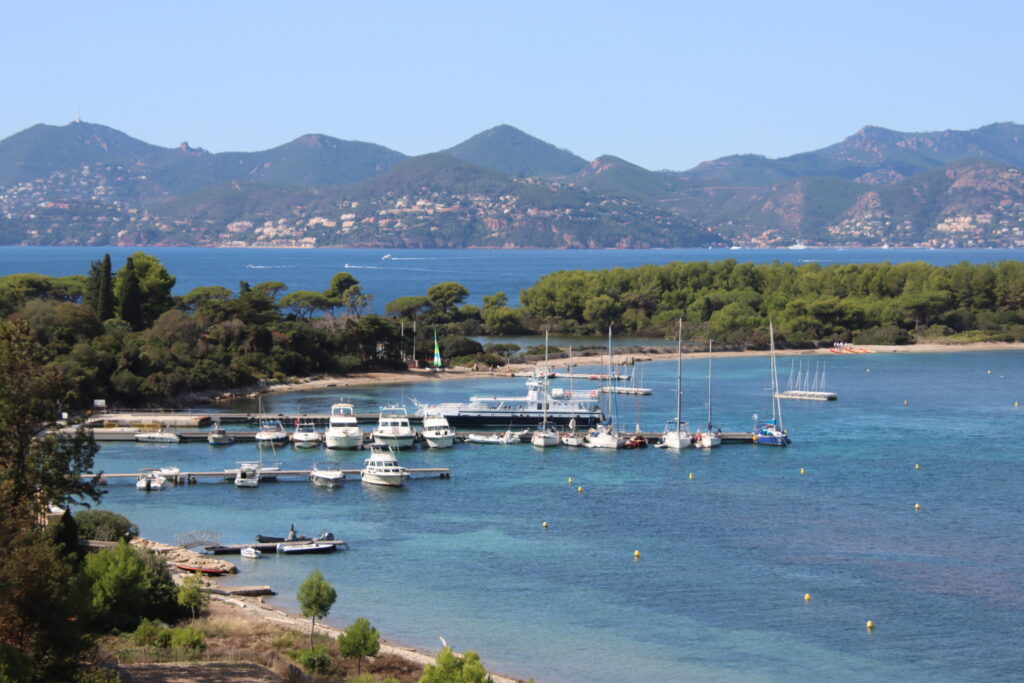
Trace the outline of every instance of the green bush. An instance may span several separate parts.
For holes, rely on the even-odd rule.
[[[143,619],[132,635],[132,642],[137,645],[164,648],[170,646],[172,635],[172,630],[157,621],[148,619]]]
[[[99,666],[78,671],[74,679],[74,683],[120,683],[122,679],[118,671]]]
[[[310,673],[326,673],[330,668],[331,660],[326,650],[323,646],[314,646],[314,648],[295,650],[289,654],[302,666],[304,670]]]
[[[206,650],[206,643],[204,634],[198,629],[191,627],[179,627],[172,630],[170,644],[173,649],[186,651],[193,656],[197,656]]]
[[[107,510],[82,510],[75,514],[74,519],[77,525],[79,537],[83,539],[106,541],[116,541],[123,538],[130,539],[138,536],[139,528],[124,516]]]

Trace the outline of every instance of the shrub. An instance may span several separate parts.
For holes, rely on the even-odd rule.
[[[337,642],[341,653],[344,657],[357,659],[357,673],[361,673],[361,666],[362,658],[375,656],[379,651],[380,647],[379,640],[379,633],[365,617],[360,617],[337,637]]]
[[[138,527],[122,515],[106,510],[82,510],[75,514],[74,519],[77,525],[79,538],[104,541],[116,541],[123,538],[128,539],[136,537],[139,532]]]
[[[119,672],[115,670],[100,666],[98,666],[78,671],[74,679],[74,683],[120,683],[122,679]]]
[[[198,629],[191,627],[180,627],[172,630],[170,643],[172,648],[185,651],[193,656],[197,656],[206,650],[206,643],[204,634]]]
[[[308,649],[293,650],[290,654],[308,673],[324,673],[328,671],[332,660],[323,646],[316,646]]]
[[[155,620],[143,619],[132,635],[132,642],[137,645],[165,648],[171,644],[172,630]]]

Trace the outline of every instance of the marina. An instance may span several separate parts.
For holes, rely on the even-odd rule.
[[[350,473],[339,487],[296,486],[316,461],[333,460],[346,471],[357,471],[369,452],[279,448],[281,483],[240,491],[211,475],[199,484],[143,493],[133,488],[139,469],[174,464],[183,472],[210,472],[257,455],[252,441],[214,448],[201,440],[167,444],[103,442],[95,469],[129,476],[111,480],[101,507],[128,515],[148,537],[171,542],[183,528],[216,528],[228,545],[252,540],[253,519],[264,520],[264,531],[332,528],[355,549],[339,558],[304,553],[284,560],[275,550],[239,564],[240,574],[218,579],[223,589],[269,584],[278,594],[270,604],[296,612],[296,587],[314,567],[345,595],[351,613],[367,614],[390,638],[419,647],[435,647],[438,632],[464,649],[477,649],[496,670],[551,680],[849,680],[851,670],[873,680],[1007,680],[1015,677],[1018,645],[1010,635],[1024,630],[1015,584],[1021,573],[1020,511],[1012,506],[1024,475],[1015,444],[1024,416],[1014,405],[1024,384],[1024,353],[999,352],[850,354],[828,358],[829,382],[842,389],[842,402],[794,401],[784,406],[788,448],[752,447],[751,414],[771,415],[769,365],[766,357],[714,358],[714,424],[743,442],[712,448],[612,450],[456,443],[453,449],[409,448],[398,455],[407,469],[450,466],[457,476],[428,485],[364,486]],[[467,395],[506,394],[523,380],[485,379],[414,386],[370,386],[345,393],[359,414],[414,396],[425,405],[464,400]],[[657,441],[665,421],[675,414],[676,361],[645,364],[644,383],[655,391],[651,397],[619,397],[619,419]],[[682,419],[703,427],[709,419],[707,358],[684,359]],[[339,394],[331,390],[265,395],[265,413],[279,417],[327,413]],[[932,439],[956,414],[956,434],[985,433],[975,449]],[[386,595],[354,577],[375,575],[388,566],[398,592]],[[351,621],[348,613],[327,618],[339,627]],[[223,406],[244,416],[250,406]],[[252,430],[239,422],[229,432]]]

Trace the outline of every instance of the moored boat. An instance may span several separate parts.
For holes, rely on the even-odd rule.
[[[223,428],[218,421],[212,426],[207,435],[207,440],[210,445],[228,445],[234,442],[234,437]]]
[[[471,443],[484,444],[496,444],[505,445],[518,444],[522,442],[522,438],[529,434],[529,430],[514,431],[507,430],[501,433],[479,434],[470,434],[466,436],[466,441]]]
[[[143,443],[176,443],[180,442],[180,438],[178,434],[171,432],[167,432],[162,429],[155,431],[147,431],[137,432],[134,437],[135,441]]]
[[[303,420],[298,422],[290,438],[294,445],[299,448],[310,448],[318,446],[321,441],[321,435],[312,420]]]
[[[151,491],[163,489],[167,484],[167,478],[160,473],[159,470],[152,468],[146,468],[141,470],[136,483],[137,490]]]
[[[411,426],[406,409],[402,406],[396,406],[380,407],[380,414],[377,427],[372,431],[373,442],[375,446],[385,446],[396,449],[403,449],[412,447],[415,437],[415,433]]]
[[[388,447],[382,447],[374,445],[371,449],[371,456],[364,461],[364,466],[361,472],[361,478],[364,483],[386,486],[398,487],[403,486],[408,476],[407,470],[399,464],[392,448]]]
[[[687,423],[682,420],[681,412],[682,398],[682,319],[678,320],[677,357],[677,372],[676,409],[675,419],[669,421],[661,438],[661,445],[666,448],[680,450],[691,446],[693,442],[693,437],[685,427]]]
[[[279,543],[276,547],[276,552],[282,554],[301,554],[334,552],[337,548],[337,544],[333,543],[320,543],[313,540],[308,543],[295,544],[283,543]]]
[[[770,336],[771,397],[772,415],[770,419],[759,420],[758,415],[754,415],[754,429],[753,442],[758,445],[781,446],[786,446],[791,442],[782,423],[781,403],[779,397],[773,326],[771,320],[769,324]]]
[[[238,469],[234,479],[234,485],[239,488],[254,488],[258,487],[260,481],[261,475],[259,468],[246,464],[241,464]]]
[[[325,446],[330,449],[356,449],[362,447],[364,438],[363,431],[358,425],[353,405],[348,403],[338,403],[332,405],[327,429],[324,435]]]
[[[438,412],[433,412],[428,409],[424,412],[422,435],[428,447],[437,449],[448,448],[452,447],[454,440],[454,434],[446,418]]]
[[[255,435],[255,440],[258,445],[263,446],[285,443],[288,441],[288,434],[278,419],[260,419],[260,426]]]
[[[252,546],[248,546],[242,548],[238,553],[243,557],[251,559],[257,559],[262,555],[262,551]]]
[[[333,488],[341,484],[345,478],[345,474],[337,463],[333,462],[319,462],[314,465],[309,474],[309,479],[311,483],[315,485],[329,488]]]

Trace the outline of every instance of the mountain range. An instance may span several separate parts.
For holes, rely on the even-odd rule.
[[[685,171],[651,171],[609,154],[589,161],[506,124],[484,131],[447,150],[411,157],[379,145],[311,134],[265,151],[213,153],[183,143],[174,149],[151,145],[109,127],[77,121],[63,126],[36,125],[0,141],[0,244],[460,247],[666,247],[828,245],[871,246],[1024,246],[1024,125],[998,123],[967,131],[905,133],[869,126],[827,148],[776,159],[755,155],[726,156]]]

